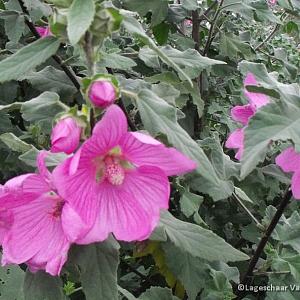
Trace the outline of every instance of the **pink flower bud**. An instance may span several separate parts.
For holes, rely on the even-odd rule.
[[[102,80],[98,80],[98,81],[93,82],[90,87],[88,92],[88,96],[92,103],[96,106],[101,108],[105,108],[113,104],[116,99],[116,91],[114,85],[109,81]]]
[[[52,36],[52,34],[50,30],[50,27],[49,26],[45,27],[44,27],[39,26],[35,27],[37,31],[41,37],[42,38],[50,36]]]
[[[76,150],[78,146],[80,141],[81,131],[81,127],[77,123],[72,117],[68,117],[59,121],[53,129],[51,136],[51,152],[56,153],[60,152],[64,152],[70,154]]]

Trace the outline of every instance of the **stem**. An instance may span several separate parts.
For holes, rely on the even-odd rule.
[[[91,78],[95,73],[95,68],[94,51],[92,43],[92,37],[91,33],[87,31],[84,38],[84,51],[86,56],[87,64],[88,74]]]
[[[258,50],[262,47],[269,41],[273,38],[275,34],[280,27],[280,24],[276,24],[272,31],[270,33],[265,40],[258,45],[254,50],[256,51]]]
[[[60,56],[56,55],[53,55],[52,58],[59,64],[61,68],[73,83],[77,90],[80,90],[80,82],[79,82],[75,73],[72,68],[71,68],[64,63]],[[40,36],[31,20],[30,19],[30,15],[25,5],[24,4],[23,0],[18,0],[18,2],[25,16],[25,22],[29,29],[36,39],[40,39]]]
[[[200,28],[199,15],[198,10],[196,10],[192,12],[192,20],[193,24],[192,31],[192,37],[195,43],[195,48],[199,53],[199,34]]]
[[[204,13],[199,16],[199,22],[203,21],[208,15],[210,12],[215,6],[216,5],[218,4],[218,0],[217,0],[213,2],[212,5],[205,10]]]
[[[128,112],[126,108],[122,98],[120,98],[119,103],[119,107],[122,109],[126,116],[127,120],[129,126],[132,131],[136,131],[138,130],[136,126],[130,117]]]
[[[258,220],[256,218],[251,212],[244,204],[234,192],[233,194],[233,199],[235,199],[238,204],[239,204],[242,209],[243,207],[243,209],[259,228],[263,227],[262,226]]]
[[[241,284],[246,285],[248,285],[251,280],[251,276],[253,275],[253,271],[266,245],[272,233],[280,219],[292,196],[292,192],[291,192],[290,188],[288,188],[276,212],[267,229],[265,233],[261,239],[255,252],[251,260],[250,261],[248,268],[241,281]],[[245,293],[245,291],[238,291],[237,294],[237,299],[240,300],[244,297]]]
[[[218,18],[220,13],[221,13],[222,5],[223,7],[224,0],[221,0],[214,16],[212,20],[211,26],[209,32],[206,44],[203,51],[203,56],[206,56],[210,47],[212,43],[214,38],[213,36],[215,25],[216,22]]]

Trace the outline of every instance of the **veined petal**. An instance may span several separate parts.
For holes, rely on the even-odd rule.
[[[7,232],[11,227],[13,223],[13,216],[11,211],[6,209],[0,208],[0,245],[2,244],[4,237]]]
[[[255,86],[258,84],[256,79],[254,75],[252,73],[248,73],[244,81],[244,85],[245,89],[244,92],[246,96],[249,100],[250,105],[255,109],[259,109],[261,107],[269,103],[270,102],[268,96],[267,96],[264,94],[260,93],[256,93],[247,91],[246,86],[249,85]]]
[[[193,170],[197,167],[196,163],[178,151],[174,148],[168,148],[164,145],[158,141],[147,135],[140,133],[136,132],[132,133],[130,132],[125,135],[120,144],[124,155],[126,159],[137,166],[141,166],[145,165],[154,166],[158,167],[164,171],[168,176],[184,174]]]
[[[288,148],[283,151],[283,152],[276,157],[276,164],[285,172],[294,172],[298,170],[300,170],[300,153],[297,153],[292,146]]]
[[[96,125],[93,130],[92,136],[85,144],[83,149],[87,152],[93,153],[98,155],[109,150],[118,145],[120,141],[123,136],[127,131],[127,121],[126,117],[121,109],[116,105],[111,105],[106,111],[104,115],[100,121]]]
[[[249,120],[255,113],[256,112],[252,109],[251,105],[246,105],[242,106],[236,106],[231,109],[231,115],[232,119],[244,125],[247,125]]]
[[[87,226],[92,226],[99,212],[99,200],[97,200],[101,191],[97,190],[99,185],[96,181],[96,170],[90,161],[80,162],[75,173],[71,175],[70,172],[70,167],[72,163],[72,158],[69,158],[61,164],[56,167],[53,172],[53,178],[54,184],[57,189],[60,196],[67,201]]]
[[[48,152],[48,151],[43,150],[41,151],[40,151],[37,157],[37,164],[39,172],[39,173],[43,178],[45,181],[50,182],[51,182],[51,174],[48,169],[46,165],[45,160],[49,153]]]
[[[37,266],[45,267],[47,272],[53,275],[58,275],[63,264],[67,258],[67,254],[70,244],[64,234],[62,227],[60,218],[50,215],[55,203],[52,197],[47,195],[43,195],[35,199],[25,205],[20,206],[13,209],[14,221],[12,227],[5,236],[3,243],[3,252],[2,263],[5,264],[13,263],[17,264],[24,263],[28,263]]]
[[[0,195],[0,203],[2,208],[10,209],[23,204],[26,203],[32,199],[32,194],[24,194],[23,191],[23,185],[25,180],[32,176],[36,176],[37,175],[33,173],[29,173],[19,176],[15,177],[6,182],[6,183],[3,188],[2,186],[2,191]]]
[[[160,209],[167,209],[169,201],[170,185],[167,177],[163,171],[155,167],[145,166],[126,173],[125,181],[122,185],[117,187],[105,182],[100,185],[99,194],[99,199],[100,203],[99,210],[99,214],[95,223],[90,232],[82,239],[77,242],[81,244],[85,244],[103,240],[107,238],[108,234],[112,232],[118,240],[128,241],[143,240],[149,237],[159,220]]]

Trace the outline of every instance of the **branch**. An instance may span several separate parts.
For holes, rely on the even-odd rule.
[[[241,281],[241,284],[245,286],[251,282],[251,276],[253,276],[253,271],[266,245],[272,233],[280,219],[292,196],[292,192],[291,192],[290,188],[288,188],[276,212],[267,229],[265,233],[261,239],[253,256],[251,260],[250,261],[248,268]],[[242,300],[245,294],[245,291],[238,291],[237,294],[237,300]]]
[[[213,35],[215,27],[215,24],[218,18],[220,13],[221,13],[221,9],[223,5],[224,1],[225,0],[221,0],[219,4],[218,8],[212,20],[212,21],[209,32],[206,44],[203,51],[203,56],[206,56],[210,47],[212,43],[214,38]]]
[[[218,0],[217,0],[213,2],[211,6],[206,9],[199,17],[199,22],[203,21],[208,15],[215,6],[216,5],[218,4]]]
[[[77,90],[80,90],[80,82],[79,82],[75,73],[72,68],[71,68],[64,63],[60,56],[57,55],[53,55],[52,58],[59,64],[61,68],[73,83]],[[37,40],[41,37],[40,36],[36,29],[34,24],[32,23],[30,19],[30,15],[25,5],[24,4],[23,0],[18,0],[18,2],[25,16],[25,22],[29,29]]]
[[[256,218],[251,212],[244,204],[234,192],[233,195],[232,193],[233,197],[233,198],[238,204],[248,215],[254,222],[260,229],[262,226],[258,220]]]
[[[276,24],[273,29],[264,41],[257,46],[254,50],[256,51],[260,49],[262,47],[269,41],[273,38],[275,34],[280,27],[280,24]]]

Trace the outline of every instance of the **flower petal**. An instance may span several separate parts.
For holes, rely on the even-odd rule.
[[[93,227],[89,233],[83,239],[78,241],[78,243],[85,244],[106,239],[109,233],[112,232],[118,240],[128,241],[143,240],[149,237],[159,220],[160,209],[167,209],[169,201],[170,185],[167,177],[163,171],[155,167],[145,166],[127,173],[123,185],[118,187],[112,185],[106,182],[102,182],[99,192],[99,199],[100,203],[99,210],[99,214]]]
[[[255,109],[257,109],[269,103],[269,98],[264,94],[260,93],[256,93],[247,91],[246,86],[250,85],[255,86],[259,85],[258,84],[257,81],[255,77],[252,73],[248,73],[244,81],[244,86],[245,88],[244,93],[245,95],[249,100],[250,105]]]
[[[229,135],[229,136],[226,142],[225,146],[230,149],[238,149],[238,150],[235,156],[236,159],[240,160],[242,156],[244,148],[244,128],[239,128],[235,130]]]
[[[243,106],[236,106],[231,109],[231,115],[232,119],[243,124],[243,125],[247,125],[249,120],[255,113],[256,112],[252,109],[251,105],[245,105]]]
[[[300,170],[300,153],[297,153],[294,149],[293,147],[288,147],[290,148],[285,149],[281,154],[276,157],[276,164],[285,172],[294,172],[298,170]]]
[[[291,187],[293,195],[295,199],[299,199],[300,201],[300,169],[298,169],[294,174],[292,177],[292,182]]]
[[[76,172],[74,174],[70,174],[70,169],[73,161],[71,157],[56,167],[53,172],[53,178],[54,184],[57,189],[60,196],[67,201],[87,226],[92,226],[94,223],[99,210],[99,201],[97,201],[98,193],[99,193],[98,188],[99,185],[96,181],[96,169],[89,160],[82,161],[78,164]]]
[[[95,153],[100,154],[109,150],[118,145],[122,137],[127,131],[127,121],[126,117],[121,109],[116,105],[111,105],[106,111],[106,112],[100,121],[96,125],[93,130],[92,137],[84,148],[88,151]]]
[[[168,148],[164,145],[158,141],[147,135],[140,133],[136,132],[132,133],[126,134],[120,144],[124,155],[127,160],[133,163],[137,166],[141,166],[145,165],[154,166],[158,167],[164,171],[168,176],[184,174],[193,170],[197,167],[196,163],[178,151],[174,148]]]
[[[40,266],[40,269],[46,268],[45,271],[53,275],[58,275],[67,258],[67,254],[70,244],[64,234],[61,223],[60,218],[55,218],[49,213],[53,208],[54,203],[52,198],[46,195],[43,195],[26,204],[13,209],[14,221],[11,228],[5,237],[3,243],[3,252],[2,263],[7,264],[12,263],[19,264],[28,262],[36,267]]]
[[[2,243],[5,235],[12,225],[13,223],[13,216],[11,211],[1,208],[0,211],[0,246]]]

